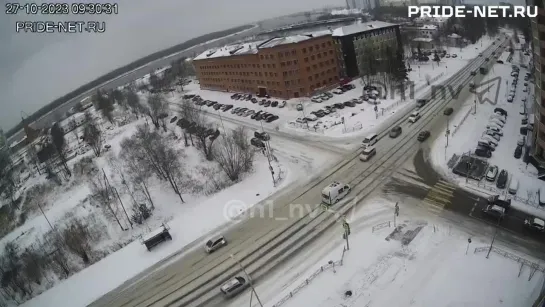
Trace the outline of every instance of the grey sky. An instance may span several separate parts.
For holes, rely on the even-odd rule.
[[[229,0],[117,0],[119,7],[119,14],[108,17],[104,16],[99,17],[87,15],[78,17],[69,17],[62,20],[95,20],[107,22],[106,32],[101,34],[45,34],[15,33],[15,21],[38,20],[60,20],[60,18],[47,18],[43,16],[13,15],[6,15],[2,11],[0,18],[0,105],[0,127],[7,130],[20,121],[20,111],[30,114],[51,101],[111,70],[154,52],[207,33],[263,19],[321,7],[328,5],[343,5],[345,0]],[[2,9],[5,10],[5,4],[11,0],[2,0]],[[104,0],[98,2],[109,2]]]

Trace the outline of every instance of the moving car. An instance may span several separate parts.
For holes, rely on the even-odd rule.
[[[249,284],[246,280],[246,279],[240,276],[236,276],[221,286],[220,290],[226,298],[231,298],[235,296],[245,290],[249,285]]]
[[[351,189],[349,185],[341,183],[337,181],[335,181],[326,187],[322,191],[322,202],[326,204],[332,205],[336,203],[345,197],[350,193]]]
[[[495,181],[495,180],[498,175],[498,173],[499,171],[497,166],[490,166],[488,169],[488,170],[485,177],[486,177],[486,180],[491,182]]]
[[[533,231],[540,232],[544,232],[545,230],[545,221],[541,219],[536,217],[531,216],[526,219],[525,218],[524,224],[527,229]]]
[[[402,128],[399,126],[395,126],[397,127],[392,128],[390,132],[389,131],[389,135],[391,138],[395,138],[399,136],[402,132]]]
[[[421,142],[425,141],[430,135],[431,133],[428,131],[421,131],[418,135],[417,140]]]
[[[505,214],[505,208],[502,207],[497,205],[487,205],[483,210],[483,212],[484,214],[494,218],[498,219],[498,221],[504,218]]]
[[[373,146],[369,147],[368,147],[363,150],[359,157],[360,160],[365,162],[366,161],[370,160],[372,157],[376,155],[376,151],[375,147],[371,147]]]
[[[414,111],[416,112],[411,113],[408,120],[409,123],[414,123],[419,120],[421,116],[419,112],[418,111]]]
[[[488,196],[487,203],[489,205],[497,205],[504,208],[506,211],[506,212],[510,209],[511,205],[511,199],[507,197],[504,195],[494,195],[489,197]]]
[[[227,245],[227,243],[226,239],[222,236],[218,236],[207,241],[205,245],[205,250],[207,253],[211,253],[217,250],[222,247]]]
[[[496,184],[496,187],[500,189],[504,189],[506,186],[508,179],[508,172],[504,169],[500,171]]]

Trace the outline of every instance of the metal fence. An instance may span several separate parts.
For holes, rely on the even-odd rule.
[[[349,128],[343,128],[343,133],[350,133],[352,132],[361,130],[363,127],[362,123],[358,121],[355,125]]]
[[[545,208],[539,205],[539,191],[527,190],[527,198],[522,197],[515,195],[510,195],[506,190],[500,190],[493,186],[489,185],[485,182],[481,181],[477,181],[477,187],[491,192],[498,195],[504,195],[524,204],[538,208],[545,211]]]
[[[324,265],[319,268],[307,278],[291,291],[271,307],[277,307],[281,306],[307,286],[317,277],[322,273],[331,268],[335,273],[335,266],[343,266],[343,260],[346,250],[344,246],[340,260],[336,261],[330,261],[325,265]]]
[[[520,264],[520,267],[518,277],[520,277],[522,270],[524,266],[528,266],[531,270],[528,281],[534,276],[535,272],[545,273],[545,267],[540,266],[538,263],[533,262],[521,257],[493,246],[488,246],[486,247],[479,247],[475,248],[474,253],[478,253],[490,251],[495,253],[505,258],[510,259]]]
[[[391,222],[389,221],[385,222],[384,222],[376,225],[372,227],[372,232],[374,232],[383,228],[390,227],[391,227]]]

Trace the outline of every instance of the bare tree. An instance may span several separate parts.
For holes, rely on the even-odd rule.
[[[107,210],[116,221],[123,232],[125,229],[122,225],[118,217],[116,212],[112,206],[113,196],[106,180],[102,173],[97,174],[90,182],[90,187],[92,194],[92,198],[103,208]]]
[[[31,144],[32,145],[27,146],[27,152],[26,154],[29,162],[33,164],[34,164],[35,167],[37,172],[41,175],[41,171],[39,165],[39,161],[36,150],[35,145]]]
[[[105,118],[111,123],[113,123],[113,115],[112,113],[114,109],[114,104],[113,106],[114,101],[112,95],[108,95],[98,90],[94,97],[94,99],[96,102],[96,109],[101,111],[102,116]]]
[[[74,118],[73,118],[69,121],[69,125],[72,127],[74,127],[71,131],[73,135],[76,139],[79,145],[80,143],[80,138],[78,134],[78,126]]]
[[[194,146],[193,138],[194,126],[197,124],[195,123],[200,121],[200,117],[202,114],[199,109],[194,108],[192,104],[189,100],[183,99],[180,108],[180,119],[177,124],[183,131],[184,139],[186,148],[188,146],[187,137],[188,134],[191,141],[191,145]]]
[[[87,225],[79,219],[74,217],[68,222],[62,232],[62,235],[64,238],[65,243],[68,249],[80,257],[85,264],[89,264],[91,262],[91,258],[92,249],[90,244],[91,240],[91,236]]]
[[[207,120],[205,116],[198,110],[195,115],[194,121],[194,125],[190,129],[197,139],[197,148],[201,149],[204,155],[207,160],[212,161],[213,159],[213,152],[212,148],[215,140],[216,140],[220,133],[218,129],[213,127]]]
[[[168,105],[164,99],[160,94],[153,94],[148,97],[148,103],[149,107],[146,111],[152,122],[157,129],[158,129],[161,125],[166,133],[166,124],[164,119],[168,116]]]
[[[100,129],[95,121],[92,117],[90,113],[86,113],[86,125],[84,131],[84,139],[86,143],[90,145],[96,157],[100,156],[102,149],[102,142],[103,144],[102,134]]]
[[[140,101],[140,99],[138,95],[135,91],[130,88],[129,88],[126,94],[126,103],[134,115],[138,118],[141,113],[143,113],[144,108],[143,107]]]
[[[120,153],[120,160],[123,161],[123,167],[126,172],[127,176],[123,175],[123,181],[130,181],[134,190],[141,192],[150,204],[151,210],[154,210],[155,208],[152,196],[148,188],[148,183],[150,179],[148,168],[144,165],[142,165],[144,161],[140,161],[133,156],[130,152],[135,148],[128,145],[128,147],[124,147]],[[129,143],[121,143],[124,144],[129,144],[130,140],[127,140]]]
[[[140,165],[153,171],[160,179],[168,181],[172,189],[179,197],[182,203],[185,202],[182,196],[183,179],[184,175],[183,168],[179,158],[183,158],[183,152],[178,152],[168,145],[163,137],[156,132],[151,132],[141,125],[135,134],[132,138],[123,140],[121,146],[125,152],[124,158],[132,160],[136,165]]]
[[[63,166],[64,170],[68,176],[71,176],[71,172],[67,164],[65,148],[66,143],[64,136],[64,132],[59,123],[54,123],[50,130],[52,143],[55,148],[61,164]]]
[[[248,141],[244,127],[240,127],[220,139],[219,143],[214,149],[214,156],[221,168],[229,178],[231,181],[236,182],[240,180],[240,175],[251,170],[253,165],[254,151]]]
[[[117,175],[121,181],[121,183],[125,188],[127,192],[130,196],[133,202],[133,206],[138,206],[138,202],[136,200],[134,196],[133,189],[131,189],[129,180],[126,177],[124,168],[122,164],[119,159],[113,156],[110,156],[108,160],[109,165],[110,165],[113,172],[117,174]]]

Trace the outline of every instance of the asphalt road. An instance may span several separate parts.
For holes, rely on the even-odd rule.
[[[337,222],[337,218],[347,212],[373,191],[380,188],[398,168],[415,154],[424,145],[416,140],[417,134],[423,130],[429,130],[445,122],[439,116],[445,107],[456,104],[460,100],[452,99],[449,92],[446,97],[432,98],[428,104],[420,110],[422,117],[417,123],[409,124],[405,115],[391,125],[403,127],[403,134],[394,140],[387,137],[389,128],[379,133],[379,141],[376,146],[378,154],[371,161],[363,163],[358,160],[359,150],[350,154],[331,169],[327,170],[305,183],[294,185],[274,196],[274,203],[263,210],[238,223],[223,233],[230,244],[210,255],[206,255],[203,250],[197,250],[186,254],[179,260],[151,273],[130,286],[126,285],[109,293],[95,302],[90,306],[221,306],[225,304],[218,289],[224,282],[237,275],[241,275],[240,269],[230,256],[233,253],[244,266],[257,284],[267,272],[282,262]],[[320,206],[322,189],[334,181],[338,181],[352,185],[352,191],[346,199],[336,204],[328,211],[323,211]],[[470,72],[479,68],[484,62],[484,58],[477,57],[446,82],[455,87],[462,84],[466,89],[470,79]],[[500,46],[489,47],[484,53],[486,57]],[[262,203],[255,208],[262,208],[266,204]],[[301,208],[306,209],[301,215]]]

